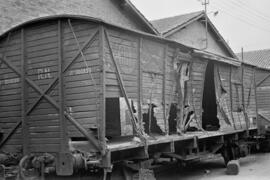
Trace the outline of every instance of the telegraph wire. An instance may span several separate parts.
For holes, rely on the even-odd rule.
[[[233,0],[233,2],[237,2],[242,5],[244,6],[248,9],[250,9],[250,10],[255,12],[259,15],[264,17],[270,19],[270,16],[261,12],[256,9],[250,8],[250,6],[249,6],[240,0]]]
[[[244,16],[240,15],[236,15],[232,13],[228,12],[229,11],[226,6],[224,8],[224,5],[222,6],[216,4],[212,4],[213,7],[218,9],[218,11],[220,11],[234,18],[239,20],[240,21],[245,23],[255,28],[269,32],[270,32],[270,29],[264,27],[259,25],[258,23],[257,25],[257,21],[255,22],[251,19],[247,18]]]
[[[228,1],[223,1],[229,3],[236,6],[237,7],[244,12],[248,12],[252,14],[261,20],[263,20],[269,23],[270,19],[269,17],[266,17],[266,16],[259,13],[254,9],[250,9],[247,5],[243,5],[238,1],[232,0],[234,1],[230,0]]]
[[[259,27],[259,26],[252,23],[240,17],[232,15],[233,14],[228,13],[228,12],[221,9],[217,10],[220,11],[228,15],[229,16],[230,16],[238,20],[238,21],[242,21],[241,22],[251,26],[251,27],[261,30],[268,32],[270,32],[270,29],[266,29],[263,27]]]
[[[238,8],[238,11],[234,11],[234,12],[238,12],[240,14],[237,16],[240,16],[244,18],[245,19],[247,19],[252,22],[256,24],[259,23],[257,22],[262,20],[262,18],[255,18],[257,19],[251,18],[255,16],[250,16],[250,14],[247,14],[247,12],[240,8],[239,10],[239,6],[235,7],[234,5],[226,3],[221,3],[219,0],[219,3],[218,3],[215,1],[213,2],[215,2],[217,3],[213,3],[215,4],[226,10],[231,11],[231,8],[235,8],[234,9]],[[270,28],[270,18],[268,21],[264,21],[264,24],[268,25]],[[227,9],[228,8],[230,9]]]

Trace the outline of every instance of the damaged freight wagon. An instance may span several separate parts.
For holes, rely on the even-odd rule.
[[[150,159],[156,159],[161,156],[170,157],[175,157],[180,160],[192,159],[202,154],[228,152],[222,147],[226,143],[226,147],[235,148],[227,142],[233,137],[240,136],[239,141],[243,137],[247,128],[251,130],[250,135],[256,134],[256,129],[249,126],[238,126],[231,111],[232,107],[238,105],[230,99],[237,99],[241,93],[241,88],[237,86],[233,87],[231,82],[242,83],[237,80],[240,62],[234,59],[224,57],[187,47],[181,44],[152,35],[126,29],[100,21],[81,17],[62,16],[33,21],[19,26],[1,37],[0,46],[1,59],[0,74],[1,85],[0,96],[0,125],[3,130],[3,136],[0,146],[2,154],[13,153],[15,158],[12,165],[19,165],[18,174],[23,177],[36,175],[45,177],[56,176],[100,176],[100,172],[104,170],[104,177],[120,163],[126,167],[130,167],[137,172],[141,172],[143,161],[147,169],[151,164]],[[237,107],[240,123],[244,111],[242,107]],[[240,156],[225,156],[229,160],[241,157]],[[33,170],[38,172],[29,175]],[[238,146],[234,150],[238,153]],[[11,165],[0,162],[6,166]]]
[[[153,24],[162,35],[164,37],[168,39],[173,40],[196,49],[201,49],[212,54],[219,56],[219,58],[214,60],[208,59],[207,57],[202,61],[195,60],[195,65],[190,75],[195,78],[196,81],[192,83],[196,87],[191,90],[187,90],[193,92],[197,92],[195,98],[198,103],[195,107],[199,107],[195,112],[196,116],[201,120],[202,128],[206,130],[213,130],[240,129],[245,126],[246,122],[250,121],[255,122],[256,114],[255,102],[254,79],[254,75],[250,74],[246,67],[242,72],[242,68],[237,68],[240,62],[236,62],[236,56],[229,46],[207,16],[204,11],[190,13],[156,20],[152,21]],[[244,108],[248,110],[248,116],[243,112],[246,112]],[[203,60],[200,56],[198,59]],[[200,103],[202,103],[202,107],[200,107]]]

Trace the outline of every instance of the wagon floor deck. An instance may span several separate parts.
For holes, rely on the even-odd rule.
[[[152,145],[166,143],[180,141],[182,141],[195,138],[202,139],[211,137],[215,137],[243,132],[246,130],[242,129],[241,130],[219,131],[206,131],[186,132],[185,134],[179,135],[176,134],[164,136],[160,135],[150,136],[152,137],[147,138],[148,145]],[[110,140],[107,144],[108,149],[112,152],[114,151],[118,151],[130,149],[140,147],[144,146],[143,145],[139,138],[129,137],[125,138],[118,138]],[[253,127],[248,130],[255,130],[256,128],[257,127]]]

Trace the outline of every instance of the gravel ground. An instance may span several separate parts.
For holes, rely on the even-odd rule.
[[[254,154],[249,156],[245,158],[240,159],[240,173],[237,175],[226,175],[226,168],[224,167],[224,163],[222,157],[218,157],[214,159],[198,162],[181,169],[175,165],[167,168],[168,169],[156,173],[156,180],[163,180],[167,179],[174,180],[270,180],[270,153],[265,153],[263,154]]]

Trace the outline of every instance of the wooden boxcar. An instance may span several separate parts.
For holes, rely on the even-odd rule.
[[[241,63],[237,60],[216,55],[184,46],[178,43],[145,33],[133,31],[88,18],[67,16],[41,19],[18,26],[1,37],[0,44],[0,116],[1,138],[0,148],[3,156],[15,164],[19,162],[19,176],[26,177],[27,170],[34,169],[38,171],[40,176],[49,176],[46,174],[55,174],[59,176],[89,176],[80,171],[91,172],[90,176],[94,176],[96,170],[103,169],[105,175],[112,170],[113,166],[119,164],[138,170],[149,167],[140,164],[150,159],[157,159],[161,156],[186,161],[202,157],[208,154],[222,153],[226,162],[246,155],[248,145],[243,141],[257,134],[256,119],[256,107],[254,83],[254,70],[250,68],[240,68]],[[1,161],[6,166],[11,164]]]

